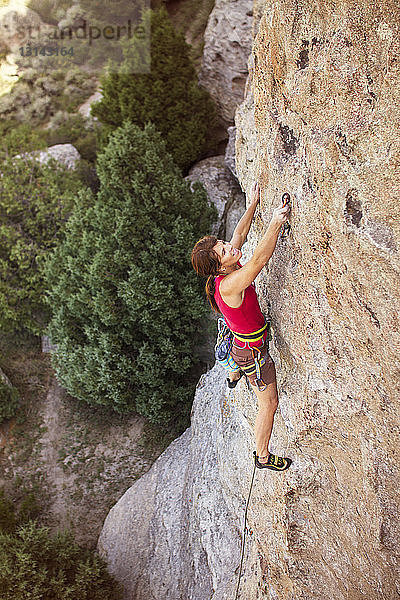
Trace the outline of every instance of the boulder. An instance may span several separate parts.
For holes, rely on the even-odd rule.
[[[40,17],[35,11],[30,9],[25,6],[14,3],[10,5],[0,7],[0,49],[2,54],[10,52],[17,53],[20,46],[33,40],[37,39],[38,35],[48,30],[48,26],[43,23]]]
[[[102,91],[98,90],[93,94],[80,106],[78,110],[80,114],[84,117],[89,118],[90,116],[93,120],[97,120],[97,118],[91,116],[91,107],[93,103],[99,102],[102,98]]]
[[[22,155],[16,155],[15,158],[28,157],[36,158],[42,165],[53,159],[63,164],[68,168],[71,169],[75,168],[77,161],[79,161],[81,157],[77,149],[70,143],[60,144],[48,147],[46,150],[40,151],[36,151]]]
[[[218,219],[211,233],[222,239],[231,239],[235,227],[238,221],[244,213],[246,205],[245,197],[237,181],[225,165],[225,157],[222,155],[205,159],[196,164],[190,171],[186,179],[192,182],[198,181],[202,183],[205,188],[209,199],[215,206],[218,212]]]

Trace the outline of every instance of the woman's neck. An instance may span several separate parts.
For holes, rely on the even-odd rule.
[[[242,267],[236,263],[234,266],[233,264],[231,268],[230,266],[225,272],[221,272],[220,275],[225,276],[231,273],[236,270],[240,269]]]

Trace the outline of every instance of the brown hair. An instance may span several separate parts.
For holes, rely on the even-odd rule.
[[[214,236],[209,235],[200,239],[195,245],[192,251],[191,260],[195,272],[199,275],[207,278],[205,289],[207,297],[212,309],[216,312],[220,313],[220,310],[214,298],[215,290],[215,278],[219,273],[221,265],[219,257],[213,248],[218,241],[218,239]]]

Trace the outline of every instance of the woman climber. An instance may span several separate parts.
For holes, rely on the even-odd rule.
[[[213,310],[222,314],[227,325],[233,334],[233,341],[227,363],[229,370],[228,387],[234,388],[244,373],[257,395],[259,407],[255,425],[255,436],[256,440],[255,465],[259,468],[266,468],[278,471],[286,470],[292,462],[289,458],[278,457],[268,451],[274,417],[278,402],[275,365],[268,352],[268,326],[261,312],[253,282],[273,254],[282,224],[287,223],[290,207],[284,203],[290,199],[287,193],[283,197],[283,206],[274,210],[272,218],[266,232],[257,246],[250,260],[243,267],[240,262],[242,254],[240,249],[246,240],[256,208],[260,200],[260,188],[257,183],[254,188],[252,200],[245,213],[236,226],[231,242],[222,241],[213,236],[206,236],[197,242],[192,251],[192,265],[197,274],[208,278],[206,284],[206,294]]]

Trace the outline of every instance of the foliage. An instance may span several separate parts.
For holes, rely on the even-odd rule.
[[[0,532],[5,533],[14,533],[18,527],[28,522],[37,518],[40,512],[40,508],[38,504],[37,498],[34,492],[24,487],[18,495],[20,496],[17,502],[14,497],[12,501],[5,492],[4,489],[0,489]]]
[[[21,527],[14,533],[0,533],[0,588],[2,600],[70,600],[79,598],[79,600],[116,600],[122,596],[116,583],[107,572],[105,564],[95,553],[80,548],[74,541],[70,533],[62,533],[52,536],[49,530],[31,521]]]
[[[175,161],[184,171],[207,150],[207,129],[213,121],[215,114],[214,106],[207,92],[199,87],[195,70],[189,58],[189,47],[186,43],[182,34],[175,31],[165,9],[146,12],[145,23],[150,20],[151,28],[151,68],[149,72],[142,73],[138,72],[144,52],[144,41],[134,37],[125,45],[125,58],[119,69],[115,69],[102,79],[103,100],[93,105],[92,112],[110,131],[119,126],[127,119],[140,126],[144,126],[148,122],[153,122],[166,141],[168,151],[172,154]]]
[[[72,4],[72,0],[28,0],[27,7],[39,14],[42,20],[46,23],[57,25],[58,20],[57,15],[62,11],[66,11]]]
[[[10,120],[2,120],[0,123],[0,161],[14,156],[21,152],[26,153],[38,150],[43,149],[47,146],[40,131],[32,129],[32,125],[29,123],[20,123],[12,119]]]
[[[0,114],[1,120],[13,121],[19,123],[29,123],[30,127],[35,127],[49,120],[57,111],[62,110],[72,112],[95,91],[97,84],[96,78],[86,73],[75,66],[68,69],[55,69],[43,74],[36,68],[26,68],[9,93],[0,96]]]
[[[8,498],[6,496],[3,489],[0,489],[0,532],[4,532],[6,533],[11,532],[15,530],[16,526],[17,519],[13,502]]]
[[[19,395],[18,390],[14,387],[8,385],[0,379],[0,423],[6,420],[11,418],[15,415],[19,402]]]
[[[0,191],[0,331],[16,331],[24,328],[36,334],[40,333],[47,320],[47,307],[43,302],[43,278],[38,269],[39,258],[53,248],[62,233],[63,226],[72,207],[76,193],[81,186],[79,175],[53,162],[43,165],[31,158],[6,159],[1,166]]]
[[[58,379],[73,396],[93,404],[107,405],[121,413],[135,409],[154,422],[164,420],[176,412],[185,412],[192,398],[195,383],[193,369],[197,362],[194,352],[198,338],[199,322],[207,310],[203,300],[200,284],[190,268],[190,251],[196,240],[208,230],[216,211],[208,205],[204,190],[198,183],[192,191],[165,148],[165,144],[152,124],[143,129],[127,122],[111,136],[110,143],[98,159],[97,169],[100,181],[100,190],[96,198],[89,192],[81,193],[67,226],[65,238],[47,260],[45,269],[48,287],[48,299],[53,315],[49,328],[50,337],[59,347],[53,358]]]
[[[51,119],[51,127],[45,131],[46,146],[58,144],[70,143],[74,145],[84,160],[94,162],[97,154],[97,137],[95,129],[87,126],[87,120],[80,114],[71,115],[60,111]]]
[[[4,489],[0,489],[0,596],[2,600],[24,600],[28,599],[47,600],[119,600],[121,595],[118,585],[107,572],[105,564],[96,553],[80,548],[74,541],[70,532],[66,532],[51,536],[49,529],[42,527],[34,521],[37,517],[39,510],[34,492],[23,487],[18,503],[7,495]]]

